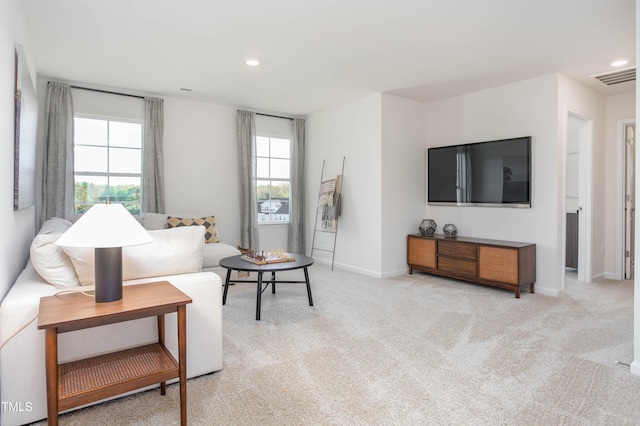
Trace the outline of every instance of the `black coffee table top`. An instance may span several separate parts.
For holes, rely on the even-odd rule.
[[[289,256],[296,259],[293,261],[276,263],[272,263],[261,265],[257,264],[241,259],[241,255],[232,256],[221,259],[219,264],[222,267],[233,270],[255,272],[272,272],[291,270],[308,267],[314,263],[314,259],[310,257],[300,254],[290,254]]]

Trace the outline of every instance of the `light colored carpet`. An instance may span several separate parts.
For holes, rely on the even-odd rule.
[[[316,264],[309,269],[315,306],[309,308],[304,285],[281,284],[273,296],[269,288],[263,295],[262,321],[255,321],[255,284],[232,285],[224,309],[224,368],[221,372],[188,380],[188,416],[190,425],[414,425],[435,424],[511,425],[640,424],[640,378],[631,375],[628,368],[614,363],[632,361],[633,283],[605,280],[590,285],[569,280],[566,296],[556,298],[525,292],[518,301],[511,292],[417,273],[388,279],[374,279]],[[61,416],[60,425],[116,424],[120,425],[175,424],[179,422],[178,385],[171,385],[163,398],[157,390],[123,398]],[[299,271],[289,273],[293,279],[302,279]]]

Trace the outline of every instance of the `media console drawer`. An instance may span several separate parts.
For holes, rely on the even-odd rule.
[[[446,257],[438,256],[438,271],[445,272],[456,276],[460,275],[474,277],[477,275],[477,263],[473,260],[469,260]]]
[[[424,272],[506,289],[514,291],[516,299],[520,297],[520,289],[528,287],[530,293],[534,293],[534,286],[536,279],[536,244],[461,237],[449,238],[439,235],[429,236],[409,235],[407,245],[407,259],[410,275],[414,269]]]
[[[445,240],[443,241],[438,241],[437,248],[438,246],[438,255],[441,255],[459,258],[472,259],[476,259],[477,244],[461,242],[455,241]]]

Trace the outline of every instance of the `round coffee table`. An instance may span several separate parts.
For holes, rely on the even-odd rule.
[[[220,260],[220,266],[228,269],[224,286],[223,301],[223,306],[226,302],[228,288],[230,283],[257,283],[256,320],[260,320],[261,310],[261,295],[271,283],[272,287],[272,293],[276,294],[276,283],[302,283],[306,284],[309,306],[313,306],[312,296],[308,272],[307,268],[314,263],[313,258],[299,254],[292,254],[291,257],[296,259],[292,261],[259,265],[243,259],[241,255],[232,256]],[[298,269],[303,269],[305,281],[276,280],[276,272]],[[230,280],[232,270],[257,273],[257,281],[245,280]],[[263,280],[263,274],[266,272],[271,272],[271,280]]]

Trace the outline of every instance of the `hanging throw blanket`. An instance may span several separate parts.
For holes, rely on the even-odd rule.
[[[322,206],[322,225],[323,229],[336,230],[337,218],[340,214],[340,198],[339,177],[327,180],[322,182],[320,188],[319,205]]]

